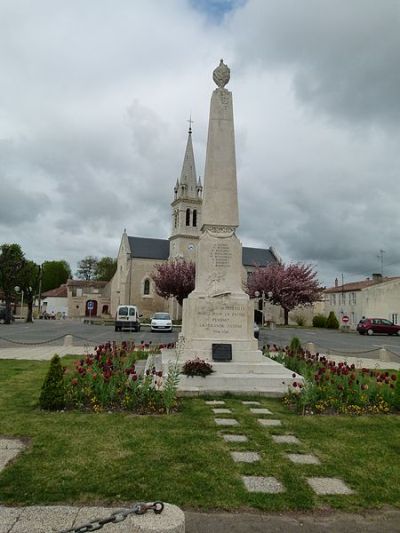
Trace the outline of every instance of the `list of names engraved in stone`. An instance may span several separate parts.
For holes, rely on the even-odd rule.
[[[215,267],[220,267],[225,268],[230,266],[232,261],[232,253],[230,247],[226,242],[220,242],[212,247],[212,254],[214,261]]]

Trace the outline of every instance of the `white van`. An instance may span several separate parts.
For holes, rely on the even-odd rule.
[[[141,316],[137,307],[133,305],[120,305],[117,309],[115,323],[115,332],[120,331],[123,329],[133,329],[136,331],[140,331],[140,318]]]

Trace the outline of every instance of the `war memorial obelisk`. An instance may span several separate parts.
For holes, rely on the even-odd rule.
[[[281,365],[262,355],[254,335],[254,306],[243,289],[242,267],[242,246],[236,234],[239,223],[232,93],[225,88],[230,78],[230,70],[222,61],[213,73],[213,78],[218,87],[213,91],[211,99],[205,169],[201,232],[197,252],[195,289],[183,303],[182,331],[178,344],[180,348],[178,354],[181,362],[196,357],[212,361],[214,373],[206,378],[190,378],[182,376],[180,390],[193,393],[222,392],[257,392],[267,394],[280,394],[287,391],[287,387],[292,379],[292,373]]]

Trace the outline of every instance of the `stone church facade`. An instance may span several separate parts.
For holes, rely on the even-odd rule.
[[[117,270],[109,285],[111,314],[113,317],[119,304],[136,304],[144,317],[150,317],[155,311],[168,311],[176,318],[180,318],[180,306],[174,301],[167,301],[156,294],[154,283],[151,277],[155,265],[174,258],[182,258],[196,262],[196,252],[200,234],[202,215],[202,196],[203,188],[200,180],[197,176],[192,141],[192,131],[189,127],[188,137],[180,179],[177,180],[171,205],[171,233],[169,239],[145,238],[127,235],[125,229],[123,233],[117,259]],[[277,254],[272,248],[265,249],[244,247],[242,256],[243,268],[242,278],[245,283],[248,274],[258,266],[265,266],[270,263],[279,261]]]

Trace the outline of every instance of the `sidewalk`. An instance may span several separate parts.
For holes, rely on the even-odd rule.
[[[0,348],[0,359],[50,360],[54,354],[62,356],[69,354],[72,355],[79,355],[94,352],[94,346],[55,346],[43,344],[44,345],[38,345],[27,347],[26,346],[5,348]]]

